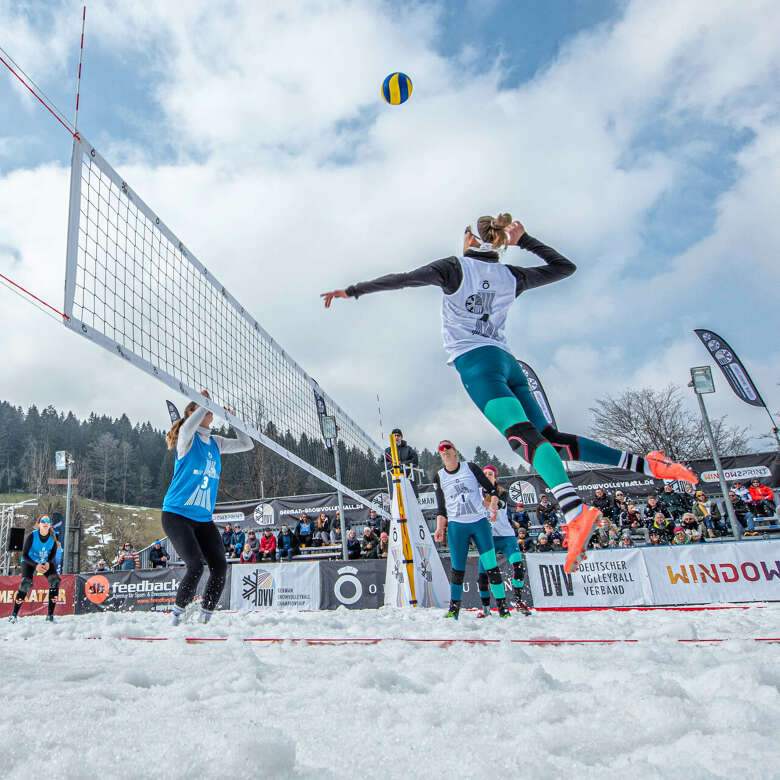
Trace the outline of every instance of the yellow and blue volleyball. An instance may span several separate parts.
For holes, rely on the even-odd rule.
[[[382,87],[382,94],[386,102],[395,105],[399,105],[407,101],[412,93],[412,84],[411,79],[405,74],[398,71],[387,76],[383,82]]]

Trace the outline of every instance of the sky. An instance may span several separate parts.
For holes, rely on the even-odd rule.
[[[397,425],[418,449],[450,437],[470,457],[477,443],[512,463],[512,453],[467,397],[441,346],[439,289],[419,288],[337,302],[325,312],[318,294],[391,272],[405,271],[460,251],[463,228],[482,214],[510,211],[535,236],[576,262],[579,270],[567,280],[521,295],[507,320],[508,345],[541,376],[562,431],[587,433],[595,400],[633,388],[687,385],[690,367],[709,362],[693,328],[716,330],[738,352],[772,410],[780,409],[780,349],[777,341],[780,227],[780,5],[772,0],[629,1],[533,0],[229,2],[92,2],[88,4],[79,129],[268,331],[375,440],[379,440],[378,393],[385,432]],[[0,81],[0,271],[59,309],[63,295],[70,149],[69,134],[2,67]],[[74,334],[0,286],[1,399],[20,405],[119,415],[165,427],[167,388]],[[0,44],[70,118],[73,113],[81,18],[80,2],[0,2]],[[760,436],[770,428],[767,414],[738,400],[718,371],[709,411]],[[382,79],[397,69],[410,75],[415,91],[404,106],[389,106],[379,96]],[[536,257],[513,247],[504,258],[509,264],[536,265]]]

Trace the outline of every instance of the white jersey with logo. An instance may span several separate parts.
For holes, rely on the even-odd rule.
[[[508,518],[508,511],[506,505],[505,505],[497,510],[496,520],[491,525],[493,537],[516,536]]]
[[[490,262],[469,257],[460,257],[459,261],[463,272],[463,278],[460,286],[454,293],[444,296],[442,302],[442,331],[444,347],[448,354],[448,363],[452,363],[457,357],[478,347],[492,345],[509,351],[504,330],[508,311],[516,296],[516,279],[510,270],[499,262]]]
[[[460,462],[458,470],[452,473],[443,468],[438,471],[438,478],[445,502],[448,523],[466,523],[476,522],[486,517],[488,513],[483,504],[482,489],[476,477],[469,467],[468,462]]]

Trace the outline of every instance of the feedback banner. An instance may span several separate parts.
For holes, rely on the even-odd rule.
[[[780,600],[780,541],[752,541],[735,543],[686,545],[673,547],[657,547],[643,548],[644,558],[652,585],[655,604],[698,604],[705,603]]]
[[[230,602],[232,610],[318,610],[320,606],[320,576],[317,561],[277,564],[235,564],[231,567],[231,595]]]
[[[20,616],[33,615],[47,615],[49,587],[47,577],[39,576],[33,576],[33,586],[20,610]],[[14,601],[21,581],[21,575],[15,576],[0,576],[0,617],[6,617],[12,614]],[[55,611],[55,615],[74,614],[74,585],[75,575],[69,574],[60,576],[60,584]]]
[[[607,607],[645,605],[653,603],[653,594],[641,549],[588,550],[588,557],[572,575],[564,571],[565,553],[532,553],[525,556],[527,568],[527,581],[530,585],[534,607]]]

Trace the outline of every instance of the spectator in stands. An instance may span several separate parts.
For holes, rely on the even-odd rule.
[[[330,541],[331,545],[335,545],[340,546],[342,543],[342,536],[340,524],[333,523],[331,528],[330,537]]]
[[[166,548],[163,547],[160,540],[156,540],[149,554],[149,558],[152,568],[167,567],[168,559],[168,554]]]
[[[118,555],[117,562],[120,570],[129,570],[140,569],[140,557],[130,542],[125,542]]]
[[[296,538],[287,525],[283,525],[276,539],[276,557],[277,561],[286,560],[290,562],[297,551],[297,542]]]
[[[539,503],[537,506],[538,523],[543,524],[548,521],[553,527],[557,527],[557,510],[547,495],[542,495]]]
[[[750,493],[748,488],[739,481],[735,481],[732,487],[732,491],[742,500],[747,504],[751,499]]]
[[[526,511],[524,503],[518,501],[515,505],[515,511],[511,513],[510,522],[518,529],[522,527],[528,530],[530,523],[530,517],[527,511]]]
[[[259,539],[255,531],[256,530],[250,530],[246,541],[250,546],[252,550],[256,555],[257,558],[259,558],[258,554],[259,550]]]
[[[701,539],[707,532],[707,527],[704,521],[691,512],[685,512],[681,519],[680,525],[692,540],[695,532],[697,536],[697,541]]]
[[[387,532],[381,532],[380,535],[378,550],[378,558],[387,558],[388,554],[389,546],[389,536]]]
[[[341,518],[340,511],[336,510],[331,526],[331,527],[336,526],[341,527]],[[348,517],[345,516],[345,527],[348,531],[351,525]]]
[[[225,527],[221,534],[222,540],[223,545],[225,549],[226,556],[229,556],[231,553],[233,545],[233,531],[231,523],[226,523]]]
[[[773,517],[776,511],[776,504],[774,500],[774,494],[771,488],[766,485],[762,485],[758,479],[753,479],[749,490],[749,494],[751,499],[750,506],[755,515],[761,517]]]
[[[232,557],[240,558],[245,542],[246,544],[246,538],[245,534],[239,525],[235,524],[232,540]]]
[[[651,494],[647,499],[647,504],[644,510],[645,524],[648,528],[652,526],[656,515],[659,511],[666,516],[666,511],[664,506],[660,504],[658,498],[655,494]]]
[[[306,513],[302,513],[298,522],[295,528],[294,533],[297,538],[299,546],[303,548],[312,546],[312,541],[314,534],[315,527],[313,523]]]
[[[654,530],[658,531],[664,543],[671,543],[672,538],[674,531],[674,526],[671,521],[662,511],[658,511],[655,515],[653,522],[650,528],[651,532]]]
[[[700,490],[695,492],[695,499],[690,513],[686,513],[683,517],[683,522],[688,514],[692,514],[697,523],[703,525],[705,529],[702,533],[712,538],[716,536],[713,519],[711,514],[710,507],[707,502],[705,493]],[[690,527],[690,520],[688,524]]]
[[[695,489],[693,485],[687,482],[683,484],[683,490],[678,493],[682,502],[685,512],[691,512],[695,499]]]
[[[521,525],[518,529],[517,536],[517,543],[523,553],[535,552],[535,545],[533,539],[529,536],[527,528]]]
[[[416,496],[417,490],[416,475],[414,469],[418,468],[418,454],[403,438],[402,432],[399,428],[395,428],[391,433],[395,439],[399,460],[404,472],[411,482]],[[391,447],[385,448],[385,459],[389,470],[392,466]]]
[[[592,544],[601,548],[605,548],[609,547],[610,534],[613,534],[616,542],[619,536],[619,531],[617,527],[607,515],[603,514],[598,521],[591,540]]]
[[[544,533],[540,533],[537,537],[536,546],[536,552],[542,553],[545,552],[550,552],[552,549],[552,545],[548,541],[547,537]]]
[[[553,544],[555,539],[562,541],[561,535],[555,530],[553,526],[549,521],[545,521],[542,532],[546,537],[548,541],[551,545]]]
[[[379,538],[374,530],[367,525],[364,529],[363,536],[361,540],[361,553],[363,558],[377,558],[377,550],[379,543]]]
[[[620,539],[619,546],[621,548],[634,547],[633,542],[631,538],[630,533],[623,533]]]
[[[611,496],[606,493],[602,488],[597,488],[592,503],[593,506],[599,509],[604,517],[612,521],[615,513],[615,504]]]
[[[100,559],[95,570],[95,573],[102,573],[109,572],[110,570],[106,563],[106,560]]]
[[[368,516],[366,520],[366,525],[373,530],[378,534],[380,531],[380,517],[375,509],[371,508],[369,511]]]
[[[391,523],[391,518],[383,516],[380,516],[380,525],[379,527],[380,533],[385,533],[389,534]]]
[[[313,534],[312,543],[313,546],[326,546],[330,545],[331,541],[330,524],[328,519],[324,512],[317,518]]]
[[[626,504],[626,498],[624,492],[620,490],[616,490],[614,498],[615,504],[617,505],[621,503]]]
[[[758,534],[754,528],[754,516],[748,509],[747,505],[738,495],[733,489],[729,493],[729,499],[732,505],[737,519],[744,530],[744,536],[753,536]]]
[[[253,563],[257,562],[257,557],[255,551],[253,550],[249,541],[248,540],[245,544],[240,556],[239,557],[239,563]]]
[[[276,546],[277,543],[276,538],[270,528],[265,528],[261,536],[259,542],[259,550],[258,561],[271,561],[275,560]]]
[[[690,538],[686,531],[682,526],[679,525],[674,527],[673,536],[670,544],[679,545],[686,544],[690,543]]]
[[[685,503],[681,494],[675,491],[670,484],[666,483],[664,487],[663,492],[659,498],[659,504],[661,504],[663,510],[666,515],[676,521],[680,519],[685,510]]]
[[[634,500],[629,500],[626,505],[626,509],[622,511],[619,517],[619,525],[622,531],[629,530],[637,530],[645,527],[645,521],[637,509]]]
[[[566,552],[566,549],[563,547],[561,537],[554,537],[551,542],[551,552]]]
[[[658,546],[666,544],[666,543],[662,538],[659,530],[651,526],[649,533],[649,542],[651,546]]]
[[[347,547],[348,559],[359,559],[361,556],[361,541],[357,538],[355,530],[352,529],[348,531],[347,538]]]
[[[608,536],[608,548],[617,548],[619,545],[619,534],[617,530],[610,530]]]

